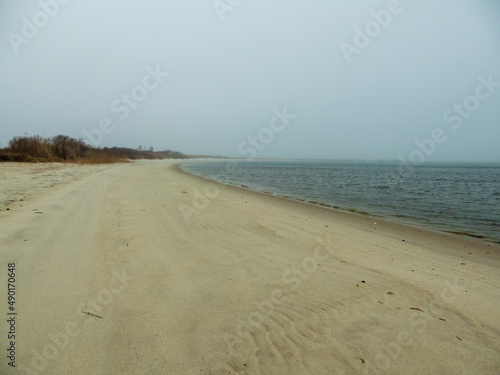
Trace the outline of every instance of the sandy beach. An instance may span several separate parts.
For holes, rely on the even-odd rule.
[[[140,161],[132,163],[98,166],[59,164],[0,164],[0,267],[2,335],[0,341],[4,354],[14,340],[14,359],[2,356],[0,374],[202,374],[211,375],[250,374],[500,374],[500,246],[388,222],[377,217],[340,212],[215,183],[183,172],[178,167],[180,161]],[[8,264],[15,264],[15,310],[8,311]],[[10,326],[15,328],[15,340],[6,338]],[[16,312],[14,325],[7,322],[12,311]]]

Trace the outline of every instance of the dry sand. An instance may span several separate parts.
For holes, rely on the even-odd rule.
[[[179,170],[175,161],[143,161],[137,163],[100,166],[1,164],[0,200],[0,277],[2,326],[0,341],[4,354],[9,345],[7,338],[7,263],[16,263],[16,369],[7,366],[8,359],[2,354],[0,374],[312,374],[500,374],[500,247],[387,222],[373,217],[344,213],[212,183]]]

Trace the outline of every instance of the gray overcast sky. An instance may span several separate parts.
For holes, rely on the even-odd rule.
[[[92,132],[94,143],[104,146],[152,146],[156,149],[172,149],[187,153],[249,157],[253,149],[257,157],[369,159],[424,158],[429,161],[500,161],[500,2],[495,0],[402,0],[359,2],[348,0],[299,1],[295,0],[197,0],[106,0],[41,0],[3,0],[0,4],[0,142],[2,147],[14,136],[26,133],[52,136],[60,133],[92,142],[83,132]],[[272,123],[275,110],[284,111],[295,116],[283,129],[281,120]],[[146,77],[159,68],[170,76]],[[256,146],[248,142],[248,137],[260,134]],[[98,128],[103,120],[108,120],[105,134]],[[436,141],[423,141],[434,136]]]

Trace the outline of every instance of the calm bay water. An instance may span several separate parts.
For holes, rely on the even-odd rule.
[[[430,164],[411,168],[402,168],[398,163],[384,162],[300,161],[230,161],[208,161],[183,164],[182,169],[190,173],[235,186],[243,185],[253,190],[292,198],[339,209],[375,214],[391,219],[432,229],[482,238],[488,241],[500,243],[500,165],[476,164]]]

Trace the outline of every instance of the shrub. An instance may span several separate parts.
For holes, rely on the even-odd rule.
[[[58,135],[51,138],[46,138],[39,136],[18,136],[9,141],[7,149],[0,149],[0,161],[39,162],[65,162],[88,163],[96,164],[99,163],[113,163],[124,162],[135,159],[154,159],[177,158],[187,158],[184,154],[177,152],[168,150],[157,152],[151,150],[136,150],[128,148],[96,148],[86,144],[81,138],[77,140],[68,136],[62,135]]]

